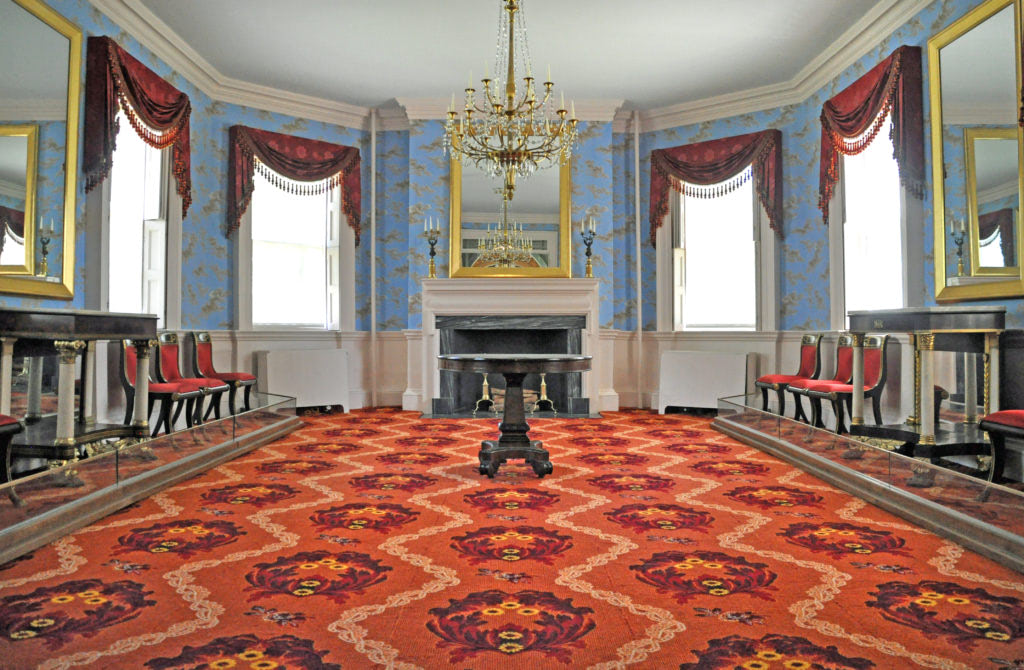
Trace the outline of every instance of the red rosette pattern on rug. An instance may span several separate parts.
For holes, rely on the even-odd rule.
[[[775,634],[767,634],[759,639],[754,639],[735,635],[711,640],[704,651],[692,651],[700,659],[696,662],[680,664],[679,670],[730,670],[738,668],[767,670],[771,668],[790,669],[851,670],[869,670],[876,665],[866,658],[842,656],[834,645],[823,647],[814,644],[805,638]]]
[[[500,560],[510,562],[525,560],[534,560],[550,565],[565,552],[573,546],[572,537],[542,527],[530,526],[507,527],[497,526],[478,529],[464,535],[453,537],[449,546],[475,566],[490,560]]]
[[[762,486],[740,486],[724,494],[725,496],[735,501],[765,509],[770,509],[776,507],[801,507],[806,506],[820,508],[824,501],[823,497],[810,491],[791,487],[772,485]]]
[[[674,428],[662,428],[645,431],[645,435],[664,440],[680,440],[689,439],[694,440],[708,437],[707,433],[701,431],[690,429],[676,427]]]
[[[610,520],[632,530],[639,535],[654,530],[670,531],[675,530],[694,530],[704,534],[714,519],[709,513],[673,504],[661,503],[657,504],[629,504],[604,513]]]
[[[76,636],[92,637],[107,628],[133,619],[140,615],[143,608],[157,605],[156,601],[147,599],[153,592],[145,590],[144,584],[126,580],[108,583],[99,579],[70,580],[57,585],[38,588],[27,594],[15,594],[0,599],[0,639],[14,642],[42,639],[48,649],[53,650],[63,646]]]
[[[326,471],[336,467],[335,463],[314,459],[284,459],[260,463],[256,468],[259,473],[264,474],[292,474],[305,475],[314,474]]]
[[[680,419],[662,415],[645,415],[639,412],[638,415],[629,418],[628,423],[639,426],[672,426],[679,429]],[[692,433],[699,434],[699,431],[691,430]]]
[[[703,474],[717,477],[738,476],[745,476],[766,474],[770,470],[766,465],[737,460],[717,460],[713,461],[700,461],[689,466],[690,468]]]
[[[576,456],[577,460],[593,466],[626,466],[641,465],[649,461],[648,457],[638,454],[619,452],[612,452],[608,453],[594,453],[580,454]]]
[[[615,427],[604,423],[591,421],[586,421],[577,423],[569,422],[560,427],[565,431],[583,435],[588,434],[595,435],[615,432]]]
[[[732,556],[720,552],[702,551],[682,552],[658,552],[639,565],[630,566],[640,581],[656,587],[660,593],[668,593],[682,604],[697,596],[709,595],[716,597],[723,597],[739,593],[744,593],[766,600],[774,600],[768,593],[775,590],[771,585],[776,580],[776,574],[768,569],[766,564],[749,562],[741,556]]]
[[[493,652],[510,656],[518,656],[534,650],[567,664],[571,661],[571,648],[584,648],[582,639],[596,627],[590,607],[574,607],[571,599],[562,599],[549,592],[529,590],[508,593],[499,589],[472,593],[460,600],[450,599],[450,606],[433,608],[428,612],[434,618],[426,623],[427,630],[441,638],[438,647],[451,649],[450,662],[457,663],[485,652]]]
[[[361,415],[356,415],[350,414],[342,420],[343,423],[354,426],[387,425],[395,423],[395,419],[391,417],[374,414],[374,415],[367,414]]]
[[[270,563],[258,563],[245,577],[250,584],[246,591],[253,593],[249,602],[277,595],[285,595],[298,598],[314,596],[323,596],[338,604],[343,604],[352,593],[361,594],[366,588],[384,582],[387,577],[385,573],[393,569],[366,554],[355,552],[335,552],[321,550],[310,552],[302,552],[289,556],[283,556]]]
[[[255,633],[217,638],[201,646],[185,646],[179,654],[172,658],[163,657],[151,659],[144,664],[149,670],[177,670],[183,668],[232,668],[273,669],[298,668],[302,670],[342,670],[342,665],[324,662],[323,658],[329,651],[315,649],[312,641],[289,635],[282,635],[269,638],[260,638]]]
[[[929,639],[944,638],[965,653],[973,650],[979,639],[1009,644],[1017,643],[1024,638],[1024,601],[1014,597],[993,595],[981,588],[971,588],[952,582],[925,580],[916,584],[895,581],[877,585],[877,591],[869,593],[876,600],[866,602],[866,606],[877,608],[885,619],[917,630]]]
[[[669,478],[653,475],[639,474],[619,475],[609,474],[586,480],[587,482],[601,489],[614,492],[633,491],[667,490],[675,486],[675,482]]]
[[[407,431],[424,434],[446,434],[456,432],[462,429],[458,424],[438,421],[428,421],[426,422],[418,423],[407,427]]]
[[[376,437],[381,434],[380,431],[374,429],[351,426],[352,427],[345,426],[340,428],[330,429],[323,431],[323,435],[327,437],[338,438],[361,439]]]
[[[245,532],[232,522],[216,520],[180,519],[141,528],[132,529],[129,533],[118,538],[118,546],[112,553],[121,554],[136,551],[158,554],[169,553],[181,558],[189,558],[200,552],[205,552],[237,541]]]
[[[297,489],[283,484],[274,484],[244,483],[212,489],[201,494],[201,499],[208,503],[223,503],[237,505],[245,504],[260,508],[295,496],[301,492]]]
[[[386,473],[378,473],[357,477],[349,480],[350,485],[359,490],[394,490],[413,491],[427,487],[437,482],[436,478],[424,475],[414,474]]]
[[[455,439],[444,435],[437,435],[427,434],[427,435],[398,438],[394,442],[397,446],[410,448],[440,448],[453,446],[459,442]]]
[[[362,449],[363,445],[341,442],[343,443],[320,443],[299,445],[294,448],[298,453],[320,453],[332,455],[338,455],[355,452]]]
[[[836,559],[849,555],[863,555],[883,553],[905,556],[912,555],[902,548],[907,544],[904,539],[889,532],[843,522],[817,523],[805,522],[791,525],[777,534],[793,544],[807,548],[814,552],[823,552]]]
[[[470,505],[485,510],[542,510],[556,504],[560,499],[559,495],[529,488],[492,488],[464,495],[463,500]]]
[[[599,434],[595,435],[586,435],[567,438],[567,441],[574,446],[586,449],[613,449],[625,447],[630,444],[630,440],[623,438],[606,435]]]
[[[450,458],[446,455],[440,454],[417,452],[396,452],[377,456],[377,460],[384,463],[396,465],[421,465],[428,466],[446,461]]]
[[[724,453],[731,452],[730,448],[724,445],[698,442],[692,443],[681,442],[681,443],[666,445],[664,448],[669,451],[685,454],[701,454]]]
[[[368,529],[387,534],[390,530],[412,522],[420,513],[397,504],[379,503],[373,504],[353,503],[314,512],[309,518],[320,530],[325,530],[343,528],[351,530],[363,530]]]

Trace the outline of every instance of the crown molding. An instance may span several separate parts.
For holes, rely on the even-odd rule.
[[[943,104],[942,111],[943,126],[958,125],[966,126],[979,125],[988,125],[1013,127],[1016,123],[1016,110],[1012,104],[1009,106],[997,103],[973,104],[969,103]]]
[[[224,76],[169,27],[138,0],[90,0],[91,4],[130,34],[144,46],[212,99],[220,101],[364,130],[368,126],[369,108],[300,94],[255,84]]]
[[[65,101],[58,99],[48,100],[0,100],[0,121],[66,121],[67,110]]]
[[[418,98],[398,97],[397,101],[405,110],[409,120],[445,120],[451,103],[450,99],[440,98]],[[618,110],[625,101],[621,99],[589,99],[575,101],[576,118],[582,121],[595,122],[612,122]]]
[[[1017,195],[1019,187],[1017,180],[1011,180],[1003,184],[995,186],[977,193],[977,202],[984,203],[999,200],[1007,197]]]
[[[409,119],[404,109],[400,106],[391,107],[385,107],[377,108],[377,131],[400,131],[409,130],[410,126]]]
[[[877,3],[870,11],[802,69],[789,81],[641,112],[641,131],[646,132],[661,130],[695,123],[782,107],[805,101],[932,2],[932,0],[885,0]]]
[[[0,196],[17,199],[19,198],[24,200],[26,195],[26,189],[25,185],[2,179],[0,179]]]

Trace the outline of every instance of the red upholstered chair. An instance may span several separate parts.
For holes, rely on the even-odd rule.
[[[0,484],[12,481],[11,465],[12,457],[11,442],[14,436],[23,430],[23,426],[16,418],[6,415],[0,414]],[[20,506],[24,504],[12,488],[8,488],[8,496],[14,506]]]
[[[999,481],[1002,477],[1005,461],[1005,442],[1006,438],[1024,439],[1024,409],[1008,409],[989,414],[982,419],[979,425],[981,429],[987,431],[993,449],[993,461],[989,477],[990,481]]]
[[[208,332],[200,331],[191,333],[192,341],[192,373],[197,377],[215,378],[226,382],[230,387],[228,399],[230,412],[236,415],[236,393],[239,388],[244,388],[244,410],[250,410],[250,397],[251,391],[257,380],[254,375],[244,372],[219,372],[214,369],[211,338]]]
[[[161,401],[158,420],[152,431],[152,437],[158,435],[162,424],[166,433],[170,433],[184,406],[186,410],[186,425],[192,427],[195,401],[202,402],[202,393],[198,384],[182,382],[170,383],[158,383],[150,382],[148,386],[148,409],[147,416],[151,413],[156,400]],[[126,413],[124,421],[126,425],[130,424],[133,417],[137,363],[136,349],[128,340],[121,340],[120,376],[126,397]],[[176,405],[173,419],[170,414],[172,405]]]
[[[759,377],[755,382],[755,386],[761,389],[763,405],[763,411],[768,411],[768,389],[776,390],[779,415],[785,415],[785,392],[788,385],[793,381],[808,379],[817,379],[821,369],[821,349],[822,335],[806,334],[801,338],[800,355],[800,366],[796,374],[792,375],[778,374],[770,374]],[[798,420],[804,419],[801,405],[797,401],[794,418]]]
[[[830,381],[848,383],[852,376],[852,339],[850,335],[844,334],[839,336],[836,349],[836,367],[835,372]],[[798,379],[787,383],[786,391],[792,394],[797,408],[795,416],[802,417],[806,420],[806,415],[803,411],[801,399],[805,394],[802,390],[810,383],[825,380],[811,379]],[[812,425],[823,428],[824,424],[820,421],[820,412],[816,419],[811,420]],[[815,402],[812,400],[812,414]]]
[[[864,344],[864,400],[871,399],[875,425],[881,425],[882,421],[880,403],[887,376],[886,366],[888,335],[882,337],[874,336],[866,337]],[[852,402],[853,387],[851,382],[843,383],[836,381],[813,380],[803,384],[794,391],[811,399],[814,425],[823,427],[821,420],[821,400],[828,400],[832,405],[836,420],[835,433],[847,432],[844,420],[843,403],[850,409]],[[852,382],[852,348],[851,350],[851,380]]]
[[[158,336],[158,358],[157,373],[161,382],[181,382],[190,383],[198,386],[202,394],[210,396],[211,404],[204,417],[202,413],[202,398],[200,398],[195,414],[195,422],[200,423],[208,418],[212,412],[216,419],[220,419],[220,400],[223,392],[228,390],[229,386],[221,380],[216,378],[199,377],[187,378],[181,375],[179,365],[179,345],[177,333],[163,333]]]

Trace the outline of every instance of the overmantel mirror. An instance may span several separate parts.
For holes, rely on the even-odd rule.
[[[1021,215],[1022,195],[1022,131],[1018,123],[1021,113],[1020,0],[989,0],[965,15],[928,41],[933,166],[936,299],[942,302],[1024,295],[1024,277],[1021,260],[1024,250]]]
[[[82,30],[39,0],[0,0],[0,236],[0,292],[69,299],[73,296],[75,223],[82,44]]]
[[[528,177],[516,180],[514,196],[508,203],[507,215],[503,211],[502,180],[490,177],[469,160],[464,166],[457,158],[451,161],[450,217],[450,277],[570,277],[571,224],[570,219],[571,168],[569,163],[537,171]],[[513,226],[519,245],[518,259],[509,264],[496,263],[489,258],[499,224],[503,219]]]

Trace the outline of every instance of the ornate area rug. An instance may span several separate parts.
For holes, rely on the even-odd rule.
[[[476,473],[479,441],[496,435],[496,420],[421,420],[416,413],[376,410],[305,418],[306,426],[284,439],[121,511],[0,569],[0,663],[1,667],[210,668],[750,668],[1024,668],[1024,578],[710,429],[707,418],[634,412],[606,413],[604,420],[548,419],[534,421],[533,433],[550,450],[555,473],[540,481],[522,462],[507,463],[493,481]]]

